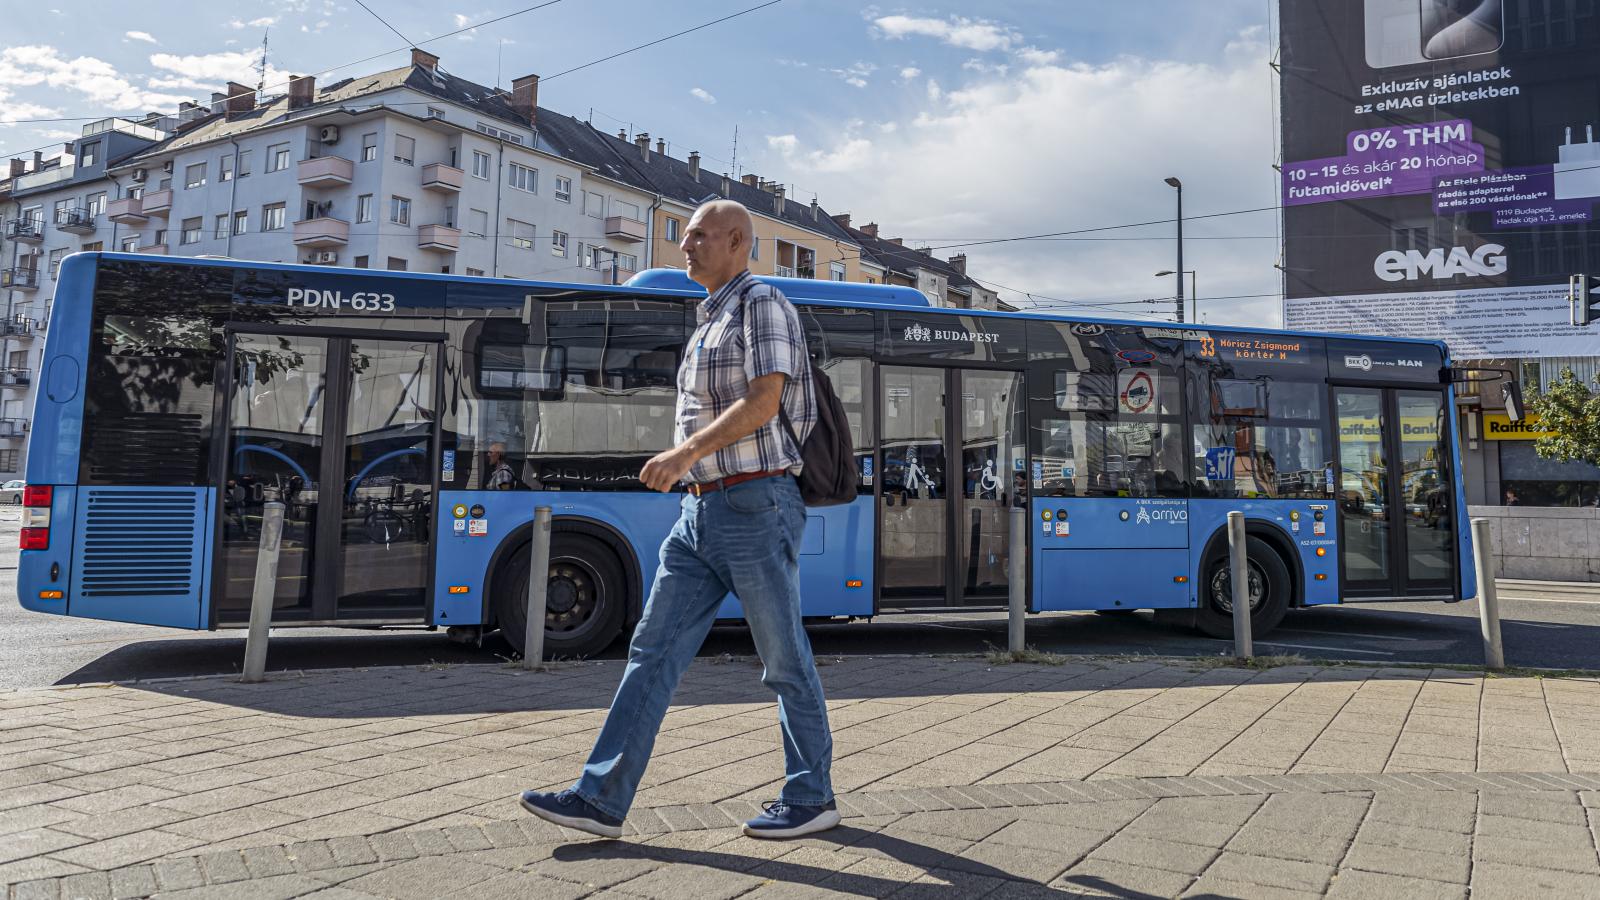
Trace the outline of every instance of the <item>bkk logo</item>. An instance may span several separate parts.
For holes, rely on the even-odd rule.
[[[1485,244],[1471,251],[1459,246],[1448,249],[1436,248],[1424,252],[1417,250],[1393,250],[1382,253],[1374,261],[1374,272],[1380,279],[1390,282],[1417,280],[1424,275],[1430,275],[1436,280],[1445,280],[1459,276],[1476,277],[1504,274],[1507,270],[1505,248],[1497,244]]]

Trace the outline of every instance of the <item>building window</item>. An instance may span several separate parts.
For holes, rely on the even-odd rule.
[[[264,232],[284,229],[286,217],[286,204],[282,203],[263,205],[262,212],[262,225],[260,230]]]
[[[369,259],[367,255],[353,257],[353,267],[360,269],[364,269],[369,268]]]
[[[356,207],[356,223],[367,223],[372,221],[373,211],[373,194],[358,195]]]
[[[21,221],[29,222],[33,224],[35,228],[42,228],[44,223],[42,207],[35,206],[22,209]]]
[[[846,267],[844,262],[830,262],[830,280],[840,282],[846,281]]]
[[[490,155],[481,151],[474,150],[472,156],[472,175],[477,178],[486,180],[490,178],[492,161]]]
[[[90,167],[95,165],[97,160],[100,142],[96,141],[84,145],[80,152],[79,166],[83,167]]]
[[[427,107],[427,117],[442,119],[445,115],[444,110],[429,106],[431,107]]]
[[[58,226],[66,224],[69,214],[73,207],[74,202],[71,198],[55,201],[53,205],[53,221]]]
[[[472,277],[483,277],[485,273],[482,269],[467,267],[465,270],[465,275]]]
[[[203,221],[202,217],[194,217],[183,220],[180,235],[180,245],[186,245],[197,243],[201,240]]]
[[[48,274],[51,279],[56,279],[61,262],[66,253],[66,248],[59,248],[49,252],[48,261]]]
[[[394,160],[405,165],[414,165],[415,142],[413,138],[402,135],[395,136]]]
[[[239,178],[248,177],[251,173],[251,151],[245,150],[238,153],[238,161],[237,174]]]
[[[753,261],[760,260],[760,255],[759,251],[760,249],[761,239],[757,237],[752,239],[750,258]]]
[[[123,238],[119,249],[123,252],[128,253],[136,252],[139,245],[139,237],[137,235]]]
[[[681,238],[680,232],[681,226],[680,220],[670,216],[664,218],[666,240],[675,244],[679,242]]]
[[[247,211],[238,211],[233,214],[233,234],[238,235],[247,234],[248,215]]]
[[[599,218],[603,218],[604,199],[601,194],[586,191],[584,194],[584,213],[592,217]]]
[[[16,449],[8,449],[4,450],[0,450],[0,471],[7,473],[15,473],[18,469],[20,451]]]
[[[378,150],[377,133],[368,133],[363,135],[360,162],[368,162],[376,160]]]
[[[230,233],[230,214],[224,213],[215,215],[215,220],[214,239],[226,239]]]
[[[634,221],[643,221],[640,217],[640,207],[636,204],[622,200],[614,200],[612,206],[612,211],[614,215],[618,215]]]
[[[578,266],[589,269],[598,269],[601,248],[580,242],[578,246]]]
[[[86,208],[89,216],[93,217],[104,214],[107,200],[107,193],[103,191],[88,195],[86,203]]]
[[[524,143],[523,139],[519,136],[513,133],[502,130],[482,122],[477,122],[476,129],[480,132],[499,139],[509,143],[520,145]]]
[[[553,231],[551,248],[553,256],[561,258],[566,258],[568,254],[568,233],[560,231]]]
[[[207,167],[205,163],[198,163],[186,167],[185,178],[185,189],[192,189],[206,185],[206,171]]]
[[[409,225],[411,205],[411,199],[392,195],[390,219],[392,223],[405,226]]]
[[[516,189],[532,193],[537,193],[538,170],[515,163],[509,163],[508,168],[508,175],[507,180],[510,186]]]
[[[570,203],[572,198],[572,183],[570,178],[562,176],[555,176],[555,199],[559,202]]]
[[[470,237],[486,238],[488,229],[488,214],[486,210],[470,209],[467,224],[467,231]]]
[[[103,242],[97,241],[83,244],[80,249],[84,252],[98,252],[102,250],[104,246]]]
[[[167,229],[157,229],[154,233],[153,245],[164,245],[167,240]]]
[[[407,271],[407,260],[403,258],[393,257],[388,257],[387,264],[387,269],[391,271]]]
[[[290,161],[290,145],[286,143],[267,147],[267,166],[265,170],[269,173],[279,171],[288,168]]]
[[[226,155],[219,158],[219,183],[225,183],[233,180],[234,174],[234,160],[232,156]]]
[[[534,245],[535,230],[533,225],[513,219],[506,219],[508,245],[524,249],[533,249]]]
[[[638,271],[638,263],[637,256],[632,254],[623,254],[617,253],[615,256],[617,266],[620,270],[633,272]]]

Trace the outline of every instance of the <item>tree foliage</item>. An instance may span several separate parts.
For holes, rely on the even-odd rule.
[[[1559,377],[1548,389],[1533,398],[1529,408],[1540,417],[1542,428],[1554,434],[1536,439],[1535,450],[1541,456],[1562,461],[1581,461],[1600,466],[1600,393],[1576,377],[1570,368],[1563,370]]]

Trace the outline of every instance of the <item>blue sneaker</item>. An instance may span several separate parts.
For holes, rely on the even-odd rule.
[[[522,793],[520,800],[522,806],[535,815],[549,822],[607,838],[619,838],[622,833],[622,819],[604,813],[580,797],[574,790],[568,790],[552,793],[529,790]]]
[[[763,814],[744,823],[742,830],[744,834],[751,837],[769,839],[782,839],[798,837],[823,831],[837,826],[842,821],[834,800],[819,806],[790,805],[780,800],[765,805]]]

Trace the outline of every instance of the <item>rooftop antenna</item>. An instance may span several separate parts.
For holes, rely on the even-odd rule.
[[[735,178],[738,178],[740,174],[737,161],[738,147],[738,125],[736,124],[733,138],[732,157],[730,165],[733,170]]]
[[[502,66],[504,39],[501,38],[497,50],[497,69],[495,85],[498,90],[502,81]]]
[[[260,62],[256,68],[258,72],[257,103],[261,100],[264,93],[265,81],[265,74],[267,70],[268,50],[268,42],[270,34],[270,26],[264,30]]]

